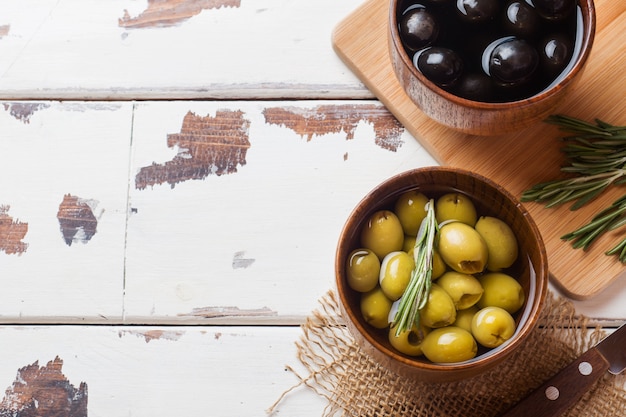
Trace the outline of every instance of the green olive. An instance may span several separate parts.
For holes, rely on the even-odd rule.
[[[377,256],[371,250],[363,248],[359,248],[352,251],[348,257],[346,264],[346,275],[349,286],[356,291],[361,292],[366,292],[372,290],[377,284],[379,280],[380,270],[380,262]]]
[[[415,263],[412,257],[403,251],[395,251],[388,254],[384,257],[380,267],[379,282],[381,288],[384,293],[390,300],[394,301],[400,298],[404,292],[410,280],[412,272],[415,267]]]
[[[399,219],[391,210],[381,210],[374,213],[369,217],[362,230],[360,237],[362,246],[370,249],[382,260],[388,253],[402,249],[404,238],[404,233]]]
[[[475,274],[484,271],[488,258],[488,249],[484,240],[474,228],[464,223],[458,222],[444,224],[440,229],[438,246],[438,250],[445,263],[455,271],[468,274]]]
[[[475,226],[476,231],[481,235],[486,243],[488,250],[488,254],[487,269],[491,271],[499,271],[509,267],[516,261],[518,254],[518,245],[516,237],[510,226],[503,221],[497,218],[488,216],[484,216],[479,218]]]
[[[471,333],[464,329],[454,326],[448,326],[442,328],[434,329],[426,336],[421,345],[422,350],[427,359],[436,363],[451,363],[465,361],[474,358],[477,353],[477,344]]]
[[[479,278],[479,280],[484,290],[483,295],[477,304],[481,308],[490,306],[494,306],[502,308],[511,314],[516,312],[523,306],[525,299],[525,295],[522,285],[514,278],[507,274],[499,272],[492,272],[486,274]]]
[[[431,279],[435,280],[445,273],[447,269],[447,266],[443,260],[436,247],[433,251],[433,257],[432,274]]]
[[[460,193],[447,193],[438,199],[435,206],[435,214],[438,222],[441,223],[453,220],[461,222],[473,227],[477,220],[477,212],[474,203],[467,195]]]
[[[464,329],[471,332],[471,323],[474,315],[480,310],[475,305],[465,309],[457,311],[456,319],[453,325]]]
[[[412,329],[402,332],[396,337],[396,328],[392,327],[389,330],[388,337],[392,346],[400,352],[410,356],[418,356],[422,355],[421,343],[425,337],[430,331],[430,329],[424,326],[414,327]]]
[[[405,234],[409,235],[416,236],[421,223],[425,217],[427,212],[425,207],[428,202],[428,198],[423,194],[415,190],[411,190],[404,193],[397,199],[394,207],[394,211],[401,223]]]
[[[461,310],[466,309],[476,304],[483,294],[483,289],[479,281],[473,275],[465,274],[454,271],[448,271],[437,280],[437,284],[445,290],[452,299],[457,310]]]
[[[372,290],[361,294],[360,305],[361,312],[366,322],[376,328],[382,329],[387,327],[389,324],[388,318],[393,302],[386,297],[379,286],[377,286]]]
[[[471,332],[479,344],[488,348],[495,348],[511,338],[514,335],[516,327],[515,322],[510,313],[503,309],[498,307],[486,307],[477,312],[473,317],[471,324]]]
[[[438,285],[433,283],[431,287],[427,303],[420,311],[420,319],[422,324],[431,328],[437,328],[447,326],[453,323],[456,318],[456,309],[453,301],[449,295]]]
[[[411,256],[413,256],[416,240],[416,236],[413,236],[405,235],[404,238],[402,250],[407,253]]]

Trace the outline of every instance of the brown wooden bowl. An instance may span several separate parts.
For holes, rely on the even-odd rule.
[[[591,50],[595,34],[596,14],[593,0],[579,0],[582,22],[582,35],[580,51],[571,70],[560,81],[550,88],[529,98],[511,102],[493,103],[475,101],[462,98],[444,90],[426,78],[414,65],[402,45],[398,29],[397,10],[404,0],[390,0],[388,40],[389,50],[393,69],[405,92],[424,114],[443,125],[465,133],[486,136],[501,134],[519,130],[527,127],[549,115],[563,98],[565,94],[579,79]]]
[[[451,381],[471,377],[486,371],[502,361],[514,352],[534,329],[545,300],[549,276],[546,252],[540,232],[524,206],[503,188],[486,178],[464,170],[444,167],[427,167],[404,172],[387,180],[375,188],[360,201],[347,220],[339,238],[335,261],[336,284],[342,310],[348,328],[363,351],[379,364],[403,376],[419,380],[435,382]],[[519,255],[515,265],[511,268],[524,289],[526,297],[525,304],[516,315],[517,333],[506,343],[495,349],[481,353],[475,358],[469,361],[451,364],[435,364],[422,357],[407,356],[392,348],[388,340],[388,330],[375,329],[364,320],[360,310],[360,294],[348,285],[345,270],[347,258],[352,250],[360,247],[359,237],[360,231],[367,218],[375,211],[386,208],[393,209],[393,204],[401,193],[417,188],[430,198],[436,198],[444,193],[453,191],[465,193],[474,201],[479,214],[496,216],[510,225],[518,240]]]

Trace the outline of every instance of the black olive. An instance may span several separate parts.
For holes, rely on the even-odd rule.
[[[470,73],[461,77],[454,92],[457,95],[464,98],[476,101],[489,102],[493,100],[494,90],[494,86],[492,81],[488,76],[483,73]]]
[[[567,65],[573,53],[573,43],[566,35],[558,33],[547,37],[540,43],[539,55],[542,69],[553,76],[561,72]]]
[[[514,38],[506,40],[496,45],[489,57],[489,73],[498,80],[505,84],[516,85],[528,80],[534,73],[538,66],[539,59],[537,50],[525,40]]]
[[[512,34],[525,37],[531,37],[537,34],[540,28],[540,18],[536,10],[523,0],[513,0],[508,3],[503,14],[503,27]]]
[[[559,20],[563,19],[569,15],[575,8],[576,0],[533,0],[533,4],[534,4],[538,12],[545,18],[551,20]]]
[[[573,59],[577,31],[580,31],[580,0],[398,0],[397,25],[404,50],[413,60],[413,64],[431,81],[452,94],[471,100],[494,103],[513,101],[530,97],[550,87],[569,67]]]
[[[439,24],[433,15],[424,7],[417,7],[407,10],[401,18],[399,24],[399,32],[403,42],[408,49],[416,51],[432,44],[437,39],[439,32]]]
[[[416,66],[428,79],[441,86],[447,86],[453,84],[459,78],[463,71],[463,61],[459,55],[454,51],[450,49],[442,47],[431,47],[423,51],[417,53],[417,61]]]
[[[457,9],[462,19],[471,22],[483,22],[493,20],[499,11],[499,0],[457,0]]]

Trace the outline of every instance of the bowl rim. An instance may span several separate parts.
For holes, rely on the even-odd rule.
[[[529,335],[535,328],[541,311],[544,307],[548,289],[549,274],[547,252],[539,229],[527,210],[516,197],[503,187],[494,181],[479,174],[461,168],[441,166],[433,166],[411,169],[394,175],[381,182],[366,194],[357,204],[350,213],[339,236],[335,259],[335,279],[342,312],[346,315],[349,322],[369,344],[373,348],[380,354],[384,355],[387,360],[396,362],[411,372],[424,372],[425,375],[458,373],[463,374],[484,366],[486,371],[490,365],[494,365],[514,351]],[[493,349],[480,356],[468,361],[444,364],[418,360],[401,354],[381,344],[362,324],[354,311],[346,307],[349,303],[346,292],[338,289],[350,290],[345,281],[342,272],[345,264],[345,258],[340,255],[340,244],[351,233],[358,222],[355,215],[365,204],[378,195],[377,191],[382,187],[399,181],[408,176],[419,175],[431,172],[444,172],[473,178],[498,191],[516,207],[519,211],[524,222],[531,231],[537,246],[540,263],[536,268],[534,301],[526,303],[526,309],[523,314],[528,314],[526,321],[517,327],[515,337],[508,343],[501,345],[500,349]]]
[[[582,7],[583,23],[586,19],[589,23],[584,27],[581,50],[575,64],[566,76],[559,82],[548,89],[527,98],[505,102],[484,102],[467,99],[453,94],[438,86],[423,75],[420,71],[416,69],[401,43],[397,22],[397,14],[396,10],[400,2],[405,0],[390,0],[389,13],[389,34],[392,46],[398,54],[403,65],[410,73],[416,79],[433,93],[453,103],[466,107],[488,110],[501,110],[525,108],[548,99],[557,94],[568,85],[573,82],[576,77],[582,70],[591,52],[596,33],[596,16],[594,0],[577,0],[577,4]]]

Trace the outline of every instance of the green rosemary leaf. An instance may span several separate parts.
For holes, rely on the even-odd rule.
[[[600,159],[596,161],[590,162],[589,161],[583,162],[574,161],[570,164],[573,167],[596,170],[600,173],[609,170],[615,169],[620,167],[626,162],[625,158],[612,159],[610,158],[605,158],[604,160]]]
[[[545,121],[548,123],[554,124],[558,126],[563,130],[568,130],[578,134],[583,133],[591,133],[599,135],[605,135],[607,134],[606,130],[602,128],[602,126],[597,125],[575,118],[567,116],[561,115],[553,115],[548,117]]]
[[[625,238],[622,240],[617,244],[609,250],[604,253],[609,256],[615,255],[618,255],[619,262],[626,263],[626,238]]]
[[[567,240],[571,240],[586,235],[603,226],[607,222],[600,219],[593,219],[593,220],[577,229],[562,236],[561,239]],[[609,219],[610,220],[613,218]]]
[[[414,249],[414,253],[415,267],[411,275],[408,286],[398,302],[398,309],[391,323],[391,327],[396,329],[397,336],[415,326],[419,325],[419,312],[427,303],[432,283],[432,267],[435,238],[438,231],[438,227],[434,210],[434,200],[431,199],[427,204],[427,213],[419,228]]]
[[[566,159],[566,163],[560,170],[570,178],[557,179],[537,184],[522,192],[521,201],[534,201],[542,203],[548,208],[571,202],[570,210],[576,210],[586,205],[603,193],[611,186],[626,184],[626,126],[616,126],[598,119],[591,122],[563,115],[551,115],[544,122],[558,126],[560,130],[568,132],[569,136],[561,138],[564,144],[561,150]],[[605,232],[626,227],[626,195],[623,195],[597,214],[586,224],[573,231],[563,235],[561,239],[571,241],[573,247],[586,250]],[[609,255],[618,255],[620,261],[626,264],[626,237],[622,241],[605,253]]]
[[[596,198],[602,193],[603,193],[610,184],[611,183],[606,182],[602,184],[599,184],[593,188],[588,189],[575,194],[572,198],[577,200],[570,208],[571,211],[575,211],[586,205],[588,203]]]
[[[560,239],[564,240],[570,240],[573,242],[572,245],[575,249],[580,249],[587,250],[590,246],[599,236],[605,232],[608,226],[607,224],[602,224],[601,226],[594,229],[590,229],[587,233],[577,233],[580,229],[576,231],[569,234],[565,235]]]
[[[610,255],[615,255],[622,252],[626,247],[626,245],[624,245],[624,242],[626,242],[626,239],[625,239],[613,247],[609,250],[605,252],[605,255],[612,256]]]
[[[596,124],[600,127],[605,130],[609,130],[614,128],[616,127],[599,119],[595,119]]]
[[[625,224],[626,226],[626,217],[621,217],[617,219],[616,218],[613,222],[612,221],[608,230],[615,230],[624,226]]]

